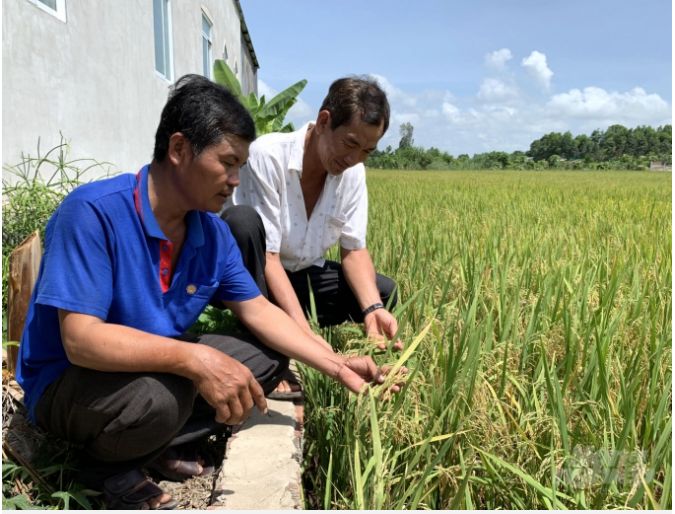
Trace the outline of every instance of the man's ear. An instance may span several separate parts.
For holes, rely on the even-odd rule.
[[[178,132],[172,135],[169,141],[168,156],[172,164],[176,166],[187,163],[191,159],[192,155],[191,147],[188,140],[184,137],[182,133]]]
[[[327,110],[321,110],[318,115],[315,126],[315,131],[319,134],[323,134],[326,130],[330,129],[331,117],[331,113]]]

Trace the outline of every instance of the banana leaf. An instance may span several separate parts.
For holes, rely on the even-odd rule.
[[[214,78],[217,83],[225,87],[236,96],[243,105],[248,109],[248,102],[247,98],[243,96],[240,84],[235,75],[229,67],[223,60],[217,59],[214,64]]]
[[[293,100],[297,97],[307,84],[307,80],[303,79],[278,94],[273,98],[259,111],[258,115],[263,118],[274,119],[283,111],[289,101]]]

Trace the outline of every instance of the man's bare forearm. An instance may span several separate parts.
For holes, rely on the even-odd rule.
[[[209,348],[203,345],[196,345],[165,337],[155,335],[125,326],[107,323],[96,317],[67,311],[59,310],[62,339],[69,360],[75,365],[100,371],[115,372],[151,372],[170,373],[186,377],[193,380],[197,377],[199,369],[199,361],[207,356]]]
[[[381,298],[376,283],[376,274],[371,256],[366,248],[358,250],[347,250],[341,247],[341,255],[342,267],[345,277],[361,308],[363,310],[376,303],[381,302]]]
[[[345,358],[336,354],[326,345],[322,344],[305,332],[281,309],[261,296],[245,302],[224,302],[227,307],[267,346],[290,358],[295,359],[335,379],[344,362]]]
[[[297,296],[285,271],[280,261],[279,254],[266,252],[266,261],[265,276],[268,290],[272,301],[302,328],[306,332],[311,333],[312,331],[307,321]]]

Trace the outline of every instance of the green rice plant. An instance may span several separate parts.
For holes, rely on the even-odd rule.
[[[302,367],[306,393],[305,479],[307,507],[408,509],[417,508],[557,508],[672,508],[672,240],[670,176],[635,172],[415,172],[372,170],[368,172],[370,204],[369,247],[377,269],[396,280],[403,303],[394,311],[400,322],[399,335],[412,351],[404,355],[409,372],[403,391],[389,400],[375,387],[366,395],[354,396],[312,370]],[[372,355],[381,364],[395,365],[400,354],[373,351],[358,329],[347,324],[322,331],[338,352]],[[337,247],[328,256],[338,259]]]

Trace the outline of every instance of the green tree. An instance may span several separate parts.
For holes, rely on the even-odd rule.
[[[414,143],[413,134],[414,128],[410,122],[406,122],[408,123],[401,124],[399,129],[401,138],[398,147],[399,149],[403,148],[412,147]]]
[[[574,158],[580,158],[586,160],[586,158],[592,160],[595,156],[597,152],[597,145],[588,135],[582,134],[577,136],[574,140],[575,152]]]

